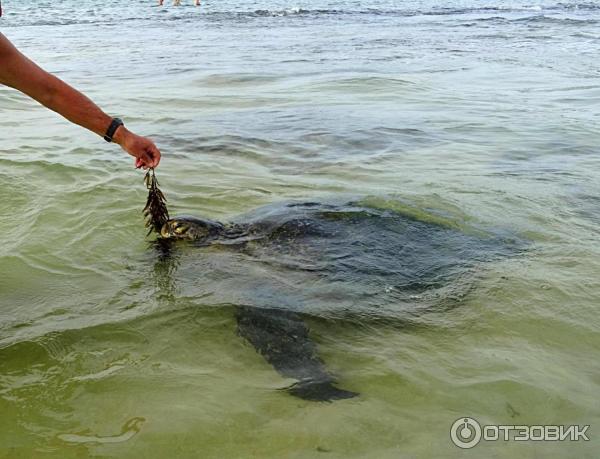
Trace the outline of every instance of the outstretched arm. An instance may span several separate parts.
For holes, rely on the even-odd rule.
[[[26,94],[48,108],[60,114],[70,121],[103,136],[111,123],[112,119],[87,97],[58,78],[46,72],[17,50],[4,35],[0,34],[0,83],[14,88]],[[117,130],[113,138],[125,151],[136,158],[135,166],[144,168],[155,167],[159,164],[161,155],[157,148],[151,140],[137,135],[129,131],[122,125]]]

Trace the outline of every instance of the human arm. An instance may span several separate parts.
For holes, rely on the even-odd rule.
[[[113,119],[101,110],[98,106],[87,97],[66,83],[42,69],[16,49],[5,36],[0,33],[0,83],[14,88],[24,93],[48,108],[58,113],[70,121],[83,127],[101,136],[105,134],[108,127]],[[113,137],[114,142],[118,143],[127,153],[136,158],[135,166],[144,168],[155,167],[159,164],[161,156],[160,152],[151,140],[137,135],[122,126],[117,129]]]

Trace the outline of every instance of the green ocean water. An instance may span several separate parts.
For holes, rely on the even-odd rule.
[[[331,403],[306,402],[279,390],[289,385],[237,333],[230,292],[213,288],[192,296],[186,286],[166,292],[140,215],[146,199],[143,177],[125,154],[10,89],[0,89],[0,457],[231,458],[596,457],[600,439],[599,299],[600,145],[600,73],[597,66],[600,11],[595,3],[475,1],[429,2],[327,1],[232,3],[159,8],[150,2],[41,2],[5,0],[1,30],[32,59],[85,92],[111,114],[122,116],[131,130],[153,137],[164,155],[158,174],[172,214],[185,213],[226,221],[265,204],[291,200],[354,200],[466,231],[481,227],[527,240],[526,251],[482,266],[470,290],[453,310],[427,312],[404,325],[307,319],[323,359],[345,387],[361,394],[358,398]],[[483,441],[472,450],[461,450],[450,442],[450,425],[466,415],[486,425],[590,425],[587,442]],[[232,272],[228,285],[243,291]]]

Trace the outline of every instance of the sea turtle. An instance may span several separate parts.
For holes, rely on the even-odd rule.
[[[293,202],[265,206],[228,224],[190,216],[172,218],[163,225],[158,243],[171,254],[177,253],[178,278],[187,297],[208,296],[217,303],[235,304],[238,331],[281,375],[297,380],[288,392],[304,399],[326,401],[356,397],[356,393],[336,387],[336,379],[325,367],[303,319],[306,315],[336,319],[352,317],[393,319],[411,316],[459,297],[469,289],[477,267],[482,263],[514,252],[515,244],[503,238],[474,230],[467,231],[442,218],[421,218],[400,212],[352,202],[340,205],[311,202]]]

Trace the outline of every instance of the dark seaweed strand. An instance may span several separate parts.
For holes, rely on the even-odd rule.
[[[145,176],[144,181],[148,190],[149,190],[147,202],[143,212],[145,219],[145,226],[150,229],[147,234],[148,235],[153,231],[159,234],[162,227],[169,219],[169,214],[166,205],[166,199],[161,191],[153,168],[148,170]]]

